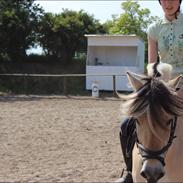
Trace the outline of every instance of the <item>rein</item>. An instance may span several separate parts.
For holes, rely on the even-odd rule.
[[[177,122],[177,116],[175,116],[171,123],[170,137],[169,138],[167,145],[166,145],[161,149],[157,151],[154,151],[147,148],[141,143],[139,141],[137,136],[137,132],[136,135],[136,143],[139,150],[139,152],[141,155],[143,159],[143,161],[147,160],[148,159],[156,159],[160,161],[163,165],[164,166],[165,166],[164,155],[164,154],[169,148],[172,144],[173,140],[176,138],[175,133]]]

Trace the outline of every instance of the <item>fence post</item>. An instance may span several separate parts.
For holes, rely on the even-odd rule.
[[[24,88],[25,94],[28,95],[30,93],[28,92],[27,79],[25,75],[23,78]]]
[[[113,75],[113,96],[116,97],[116,77],[117,76]]]
[[[64,95],[67,95],[67,77],[64,76],[63,79],[63,89]]]

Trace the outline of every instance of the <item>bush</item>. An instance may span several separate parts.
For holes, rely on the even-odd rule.
[[[18,73],[25,74],[23,73],[32,74],[80,74],[85,73],[85,60],[80,58],[81,59],[73,59],[69,65],[64,65],[57,61],[53,60],[53,57],[34,55],[30,55],[25,62],[2,62],[0,65],[0,73]],[[0,76],[0,87],[1,85],[0,91],[4,91],[16,94],[64,94],[64,79],[61,77],[14,77]],[[68,94],[76,94],[85,92],[85,77],[68,77],[67,80],[67,90]]]

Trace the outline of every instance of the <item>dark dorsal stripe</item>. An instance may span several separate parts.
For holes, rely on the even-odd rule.
[[[153,69],[154,72],[153,77],[157,78],[155,77],[160,77],[162,75],[158,72],[157,67],[160,62],[158,61],[154,64]]]

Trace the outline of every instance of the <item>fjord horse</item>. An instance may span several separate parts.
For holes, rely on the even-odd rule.
[[[136,120],[136,144],[133,150],[133,171],[132,173],[134,182],[143,182],[154,183],[159,182],[183,182],[183,101],[177,94],[175,89],[182,76],[179,76],[174,79],[167,81],[166,82],[158,78],[146,76],[137,75],[137,74],[128,72],[127,74],[129,82],[131,83],[134,92],[128,95],[124,96],[119,96],[126,101],[122,103],[122,107],[123,112],[129,116],[133,116]]]

